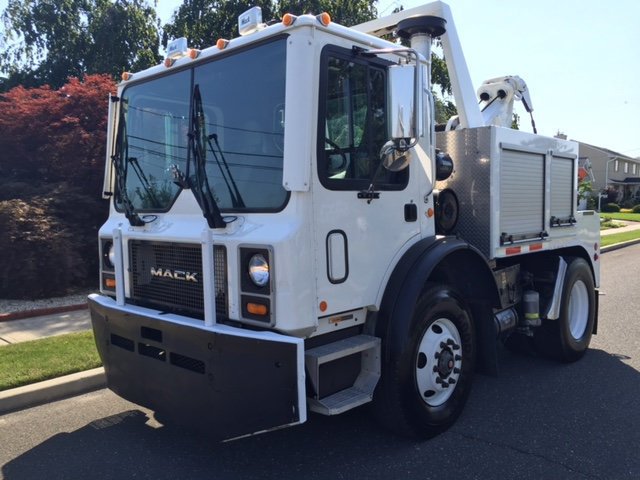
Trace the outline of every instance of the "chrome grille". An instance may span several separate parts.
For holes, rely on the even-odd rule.
[[[154,242],[131,240],[129,244],[131,285],[131,299],[136,304],[169,312],[185,314],[199,318],[204,318],[203,280],[201,246],[197,244]],[[215,245],[214,250],[214,261],[216,296],[216,314],[227,318],[227,272],[226,247]]]

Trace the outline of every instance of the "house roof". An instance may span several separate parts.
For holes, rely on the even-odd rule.
[[[640,177],[627,177],[620,183],[631,184],[640,184]]]
[[[578,141],[579,143],[594,149],[599,150],[611,157],[616,157],[622,160],[626,160],[633,161],[640,164],[640,159],[631,157],[623,154],[606,148],[593,145],[583,142]]]

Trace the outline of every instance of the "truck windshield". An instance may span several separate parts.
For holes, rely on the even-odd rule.
[[[284,134],[284,118],[286,43],[284,37],[276,40],[187,69],[127,87],[122,93],[120,122],[124,122],[125,128],[119,128],[119,151],[125,156],[126,194],[136,212],[161,212],[169,209],[182,189],[202,182],[202,173],[206,173],[211,198],[222,212],[263,211],[277,211],[284,207],[288,197],[282,181]],[[198,142],[198,164],[194,162],[190,139]],[[122,196],[116,189],[116,208],[123,211]]]

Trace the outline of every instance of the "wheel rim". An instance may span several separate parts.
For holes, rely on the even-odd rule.
[[[587,285],[581,280],[577,280],[572,287],[569,300],[568,313],[569,329],[572,336],[576,341],[583,337],[588,323],[589,313],[589,299]]]
[[[462,352],[461,339],[458,329],[449,319],[441,318],[433,322],[424,333],[419,345],[416,358],[416,376],[417,386],[421,397],[425,403],[433,407],[441,405],[450,398],[458,383],[462,365]]]

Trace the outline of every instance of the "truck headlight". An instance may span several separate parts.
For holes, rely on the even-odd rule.
[[[113,242],[110,240],[108,240],[103,243],[103,248],[102,252],[103,260],[104,265],[109,269],[113,269],[115,264],[115,248]]]
[[[251,280],[257,287],[263,287],[268,284],[270,279],[269,266],[268,262],[262,254],[256,254],[251,257],[248,266],[248,273]]]

